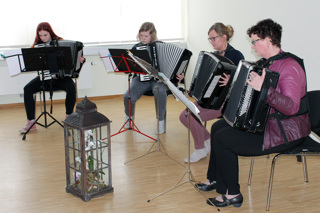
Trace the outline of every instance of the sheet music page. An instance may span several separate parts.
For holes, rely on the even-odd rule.
[[[199,114],[200,112],[199,110],[182,92],[163,74],[161,72],[161,74],[159,73],[163,78],[166,84],[176,98],[182,102],[192,113],[193,114],[197,117],[200,122],[202,123],[202,120]]]
[[[114,62],[114,60],[113,60],[108,48],[100,50],[99,51],[100,55],[102,59],[107,70],[107,72],[109,72],[120,71],[115,67],[117,67]]]
[[[25,66],[22,54],[22,50],[20,49],[13,49],[15,50],[11,50],[4,52],[5,57],[7,57],[6,60],[9,70],[11,76],[13,76],[17,75],[21,73],[22,72],[20,71],[25,69]]]

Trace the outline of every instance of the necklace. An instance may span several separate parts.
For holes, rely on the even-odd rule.
[[[221,55],[225,53],[226,52],[226,48],[225,50],[219,51],[218,52],[219,55]]]

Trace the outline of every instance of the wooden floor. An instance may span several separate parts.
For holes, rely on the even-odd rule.
[[[193,186],[187,176],[181,177],[187,172],[183,159],[187,156],[188,148],[188,138],[187,129],[183,127],[178,118],[180,113],[184,109],[184,105],[170,96],[168,100],[167,119],[167,132],[159,137],[165,148],[125,164],[128,161],[147,153],[154,141],[136,132],[128,131],[112,137],[112,173],[114,192],[85,202],[65,191],[66,185],[63,128],[56,124],[46,128],[37,125],[37,131],[28,133],[25,142],[17,130],[26,124],[25,112],[23,106],[0,106],[0,145],[0,180],[2,184],[0,196],[0,212],[22,213],[55,212],[127,212],[131,213],[152,212],[218,212],[216,208],[207,205],[205,199]],[[293,157],[282,157],[277,160],[270,212],[319,212],[320,204],[319,190],[320,186],[319,157],[308,157],[309,183],[304,183],[302,165]],[[247,182],[251,157],[239,157],[241,191],[244,197],[244,202],[241,208],[228,207],[219,209],[223,212],[239,212],[243,213],[252,212],[265,212],[270,168],[272,158],[256,157],[252,182],[249,188]],[[135,122],[140,131],[152,137],[156,137],[154,133],[156,126],[155,111],[153,97],[144,96],[138,101]],[[122,98],[115,98],[110,100],[93,100],[99,111],[111,120],[111,134],[116,133],[123,124],[124,118]],[[196,181],[205,181],[208,162],[207,158],[191,165],[191,171]],[[55,103],[53,116],[61,122],[64,118],[64,103]],[[156,198],[156,196],[176,185],[181,178],[182,185]],[[217,197],[217,192],[204,192],[205,197]],[[41,112],[37,108],[37,116]],[[167,151],[168,155],[164,155],[163,151]],[[207,125],[209,130],[212,122]],[[192,141],[191,152],[194,149]]]

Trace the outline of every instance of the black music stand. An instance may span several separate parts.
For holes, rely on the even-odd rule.
[[[41,48],[28,48],[22,49],[22,54],[25,66],[25,69],[21,70],[23,72],[34,71],[38,71],[42,75],[42,79],[44,79],[44,71],[49,70],[51,74],[58,74],[59,70],[66,69],[72,69],[73,65],[70,47],[45,47]],[[46,107],[45,88],[44,80],[42,80],[43,109],[42,113],[38,117],[35,121],[28,129],[24,134],[21,140],[25,140],[27,134],[34,125],[37,124],[41,126],[46,128],[50,126],[56,122],[62,127],[64,126],[49,113],[46,111]],[[40,116],[44,116],[44,124],[39,123],[38,120],[42,117]],[[47,115],[53,120],[49,125],[47,122]]]
[[[121,72],[128,73],[128,83],[129,105],[129,117],[127,121],[121,126],[120,130],[116,133],[111,135],[110,137],[114,136],[129,130],[132,130],[141,134],[153,140],[157,140],[140,131],[137,126],[134,122],[132,118],[131,111],[131,93],[130,89],[132,73],[141,74],[146,74],[144,70],[133,61],[127,54],[127,53],[126,49],[109,49],[110,55],[111,56],[107,56],[112,63],[110,64],[115,64],[115,67],[113,67],[113,71],[116,72]],[[132,50],[136,55],[151,63],[151,58],[150,60],[149,53],[145,50]],[[129,121],[129,127],[128,129],[124,128],[124,127]]]

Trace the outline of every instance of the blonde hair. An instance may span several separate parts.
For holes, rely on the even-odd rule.
[[[222,23],[218,22],[216,23],[210,27],[209,32],[208,30],[208,34],[213,30],[215,30],[220,36],[225,35],[227,36],[227,41],[228,41],[233,37],[234,33],[233,27],[231,25],[227,25],[227,26]]]
[[[151,36],[151,43],[159,39],[157,37],[157,32],[155,27],[153,23],[151,22],[144,22],[141,26],[137,35],[137,39],[140,40],[140,33],[143,32],[149,31]]]

